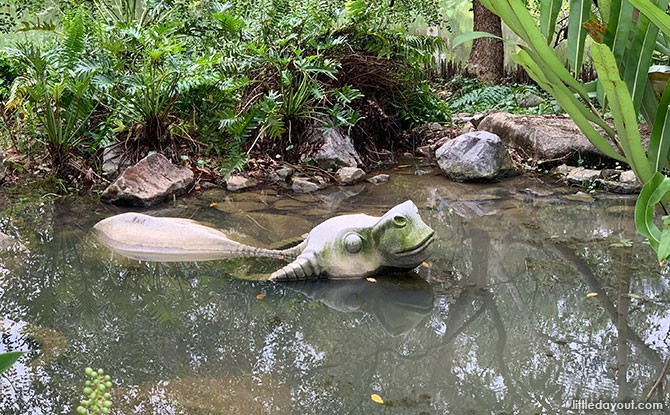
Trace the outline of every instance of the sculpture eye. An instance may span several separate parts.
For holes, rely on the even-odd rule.
[[[393,218],[393,222],[394,224],[397,228],[401,228],[405,226],[407,223],[407,219],[403,216],[398,215]]]
[[[362,247],[362,240],[361,236],[355,233],[350,233],[345,236],[343,241],[345,249],[350,253],[356,253],[360,251]]]

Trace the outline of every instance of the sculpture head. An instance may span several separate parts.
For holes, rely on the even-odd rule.
[[[409,200],[394,207],[385,214],[372,229],[372,237],[376,241],[378,253],[381,257],[383,266],[397,268],[410,269],[419,265],[432,254],[432,243],[434,239],[434,230],[424,223],[418,213],[418,209],[414,203]]]
[[[320,275],[332,278],[357,278],[372,275],[384,269],[391,268],[408,270],[417,267],[431,255],[434,231],[423,222],[414,203],[409,200],[394,207],[381,217],[375,217],[362,214],[345,215],[332,218],[320,224],[311,231],[306,241],[306,247],[294,262],[272,274],[269,279],[278,280],[305,279]]]

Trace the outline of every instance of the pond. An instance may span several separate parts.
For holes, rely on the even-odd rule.
[[[409,198],[416,203],[425,222],[437,232],[433,256],[417,270],[404,275],[384,275],[368,280],[273,283],[257,279],[283,265],[282,261],[264,258],[194,263],[140,263],[114,255],[92,237],[90,230],[98,220],[127,210],[99,204],[92,199],[13,200],[3,212],[0,230],[18,238],[22,245],[2,254],[0,262],[0,350],[31,350],[17,365],[0,378],[0,414],[71,414],[81,399],[85,367],[104,368],[114,381],[112,414],[128,414],[577,414],[572,401],[643,401],[660,374],[670,347],[670,289],[668,276],[655,261],[655,254],[636,233],[633,221],[634,197],[599,193],[589,195],[536,178],[521,177],[494,184],[455,184],[430,171],[418,176],[412,167],[392,170],[389,184],[336,187],[305,196],[266,188],[238,194],[213,190],[145,212],[155,215],[191,218],[219,227],[241,242],[273,248],[293,242],[327,217],[360,211],[376,215]],[[670,405],[670,390],[661,387],[650,400]],[[373,402],[371,394],[380,395],[384,404]]]

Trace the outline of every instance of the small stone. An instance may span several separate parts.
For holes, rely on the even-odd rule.
[[[571,184],[578,185],[583,185],[587,184],[596,179],[600,177],[600,170],[595,170],[583,168],[581,167],[571,171],[566,177],[567,182]]]
[[[291,187],[294,192],[301,193],[308,193],[313,192],[319,190],[319,186],[305,178],[293,178]]]
[[[283,180],[285,181],[289,178],[295,173],[295,169],[290,167],[282,167],[276,171],[277,176]]]
[[[135,165],[128,168],[111,184],[105,190],[101,196],[101,200],[108,203],[137,206],[151,206],[187,192],[194,183],[194,174],[190,169],[172,164],[166,157],[158,153],[152,153],[141,160]]]
[[[367,179],[367,182],[371,183],[376,185],[385,183],[389,181],[390,177],[388,174],[378,174],[374,176]]]
[[[104,147],[103,151],[102,160],[103,161],[102,168],[103,173],[109,176],[112,176],[124,170],[132,165],[130,161],[126,156],[124,149],[120,144],[113,144],[108,146]]]
[[[530,93],[526,93],[517,97],[516,101],[518,106],[522,108],[529,108],[538,106],[547,103],[545,99],[537,95]]]
[[[208,181],[204,181],[199,183],[202,190],[206,190],[215,188],[216,186],[217,185],[213,183]]]
[[[600,174],[600,178],[602,179],[609,180],[616,180],[620,178],[621,172],[620,170],[612,169],[603,169]]]
[[[470,122],[476,128],[478,128],[479,123],[486,117],[487,113],[478,113],[474,115]]]
[[[355,183],[361,180],[365,176],[365,172],[362,169],[353,167],[344,167],[339,169],[336,173],[336,177],[339,183],[347,185]]]
[[[577,169],[577,167],[569,166],[565,164],[562,164],[552,169],[550,173],[553,175],[560,176],[566,176],[570,174],[573,170]]]
[[[425,146],[417,147],[416,152],[419,156],[429,158],[431,155],[431,146],[427,145]]]
[[[622,172],[619,177],[619,181],[623,183],[635,184],[639,183],[635,174],[632,170],[628,170]]]
[[[252,187],[257,185],[257,181],[252,178],[243,177],[245,176],[235,175],[237,176],[232,176],[227,180],[226,185],[227,190],[231,191],[235,191],[243,189]]]

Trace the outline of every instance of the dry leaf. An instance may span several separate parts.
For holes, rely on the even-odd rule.
[[[383,399],[377,394],[372,394],[371,397],[372,400],[377,403],[382,404],[384,403]]]
[[[428,276],[428,278],[433,280],[439,283],[443,283],[444,281],[440,279],[433,276]]]
[[[428,263],[424,261],[421,265],[424,267],[428,268],[429,266],[429,264]]]
[[[213,207],[217,206],[217,203],[215,202],[211,202],[213,203],[210,203],[209,207]]]
[[[256,299],[261,300],[265,297],[264,296],[263,294],[258,294],[256,297]]]
[[[377,282],[375,278],[367,277],[369,278],[366,278],[367,281],[372,283],[376,283]]]
[[[665,260],[666,259],[662,259],[659,264],[661,268],[662,267],[663,267]]]
[[[406,168],[410,166],[406,164],[405,164],[401,165],[398,165],[397,168]]]
[[[588,298],[593,297],[598,295],[598,293],[594,292],[590,292],[585,296]]]
[[[195,191],[200,191],[201,189],[202,188],[198,185],[197,184],[194,188]]]
[[[284,259],[284,255],[280,255],[279,254],[278,259],[283,260]]]

